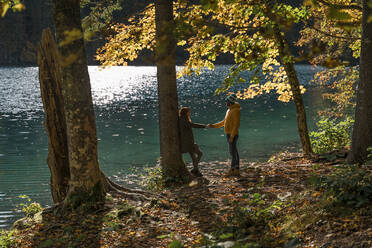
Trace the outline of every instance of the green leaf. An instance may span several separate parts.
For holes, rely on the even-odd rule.
[[[261,193],[256,193],[253,195],[254,199],[259,199],[261,195],[259,194]]]
[[[215,10],[217,7],[217,0],[201,0],[201,2],[203,9],[208,10],[210,9]]]
[[[243,83],[247,81],[243,78],[241,77],[240,77],[237,79],[237,83]]]
[[[228,239],[233,237],[233,233],[224,233],[226,234],[221,234],[219,237],[219,239]]]
[[[50,239],[46,239],[48,240],[43,241],[40,246],[42,248],[53,247],[54,241]]]
[[[170,248],[182,248],[182,244],[179,240],[175,240],[171,242],[168,246]]]
[[[155,238],[162,239],[166,238],[169,236],[167,235],[160,235]]]

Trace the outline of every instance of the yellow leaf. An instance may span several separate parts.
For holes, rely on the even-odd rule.
[[[74,28],[76,29],[74,29],[67,31],[64,32],[65,36],[65,39],[59,43],[60,46],[64,46],[70,44],[76,40],[81,39],[83,36],[82,32],[78,29]]]
[[[185,40],[182,40],[178,42],[177,45],[182,46],[183,46],[187,43],[186,42]]]
[[[315,192],[311,195],[315,198],[321,195],[321,193],[319,192]]]
[[[21,3],[19,3],[15,5],[11,8],[17,11],[21,11],[25,9],[25,5]]]
[[[7,3],[3,3],[1,9],[1,17],[4,17],[6,13],[10,7],[11,6]]]

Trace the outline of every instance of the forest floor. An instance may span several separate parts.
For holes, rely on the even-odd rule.
[[[338,193],[339,200],[334,194],[322,186],[326,182],[333,186],[351,188],[349,183],[359,184],[360,180],[355,175],[361,176],[359,172],[343,169],[339,162],[316,162],[303,158],[300,154],[287,153],[276,156],[271,162],[261,163],[253,163],[243,162],[241,166],[241,177],[222,177],[228,168],[227,162],[217,162],[201,163],[201,171],[204,177],[196,179],[186,186],[161,191],[162,199],[144,203],[107,196],[104,208],[94,213],[75,212],[68,216],[56,214],[51,208],[35,215],[32,220],[25,221],[9,234],[11,247],[144,247],[270,247],[372,247],[372,220],[371,193],[367,194],[368,200],[356,196],[360,189],[365,190],[371,189],[371,185],[355,185],[357,190],[348,195]],[[372,179],[372,167],[365,167],[362,173]],[[339,173],[338,177],[329,176],[335,173]]]

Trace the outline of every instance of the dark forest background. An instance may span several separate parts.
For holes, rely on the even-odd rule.
[[[42,30],[48,27],[53,29],[52,10],[51,0],[30,0],[25,1],[26,9],[21,12],[15,12],[9,11],[4,18],[0,19],[0,66],[36,66],[36,47],[41,37]],[[122,11],[115,11],[115,21],[124,22],[132,15],[144,8],[149,1],[144,0],[126,1],[124,0],[122,4]],[[92,41],[86,43],[88,62],[91,65],[96,65],[97,63],[94,58],[97,48],[101,47],[105,42],[105,34],[96,36]],[[293,26],[287,37],[290,42],[294,54],[297,54],[298,50],[293,44],[298,38],[298,31],[302,26]],[[140,65],[150,65],[152,64],[148,58],[149,54],[145,52],[144,55],[131,64]],[[177,60],[177,64],[182,64],[187,55],[182,49],[178,49],[176,54]],[[232,58],[226,55],[217,59],[217,64],[233,64]],[[82,10],[82,15],[85,16],[89,14],[89,9],[87,8]],[[287,2],[291,2],[298,6],[302,1],[290,0]]]

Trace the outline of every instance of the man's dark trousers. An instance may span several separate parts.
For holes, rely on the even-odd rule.
[[[235,135],[232,142],[229,142],[230,134],[227,134],[226,136],[228,143],[229,147],[229,151],[232,158],[231,165],[231,169],[239,169],[239,156],[237,148],[237,145],[238,135]]]

